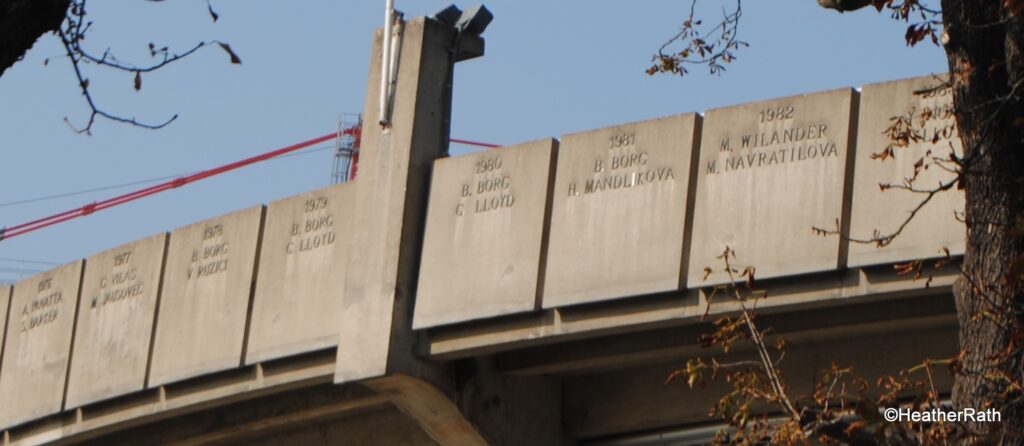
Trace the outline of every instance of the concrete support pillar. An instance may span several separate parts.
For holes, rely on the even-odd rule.
[[[567,446],[577,443],[564,432],[562,415],[563,403],[563,392],[561,380],[545,376],[519,376],[501,373],[497,369],[494,357],[484,356],[465,360],[456,365],[457,389],[455,398],[460,410],[472,424],[478,428],[492,445],[512,446],[523,445],[538,445]]]
[[[444,445],[474,445],[564,444],[560,421],[560,384],[547,378],[504,378],[484,361],[479,364],[445,364],[420,360],[413,355],[416,338],[411,323],[432,161],[447,154],[450,125],[452,76],[455,62],[483,55],[483,40],[477,36],[457,35],[456,29],[435,20],[419,18],[395,28],[396,43],[399,52],[389,127],[378,124],[383,31],[376,32],[370,64],[357,188],[353,244],[349,260],[335,378],[335,383],[361,382],[385,395],[435,440]]]
[[[413,358],[413,336],[410,320],[417,274],[427,193],[432,162],[446,153],[451,102],[450,74],[454,66],[455,28],[430,19],[420,18],[395,27],[396,44],[399,52],[390,126],[386,127],[374,121],[379,114],[382,33],[379,29],[374,40],[364,112],[365,118],[356,189],[355,222],[350,230],[354,232],[345,287],[335,382],[342,383],[374,378],[397,372],[418,376],[431,373]]]

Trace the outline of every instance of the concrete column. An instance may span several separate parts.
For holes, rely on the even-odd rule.
[[[361,382],[385,395],[435,440],[444,445],[466,445],[567,444],[560,425],[561,390],[558,382],[538,378],[525,380],[502,377],[492,367],[421,361],[414,356],[416,336],[412,329],[412,317],[432,161],[447,154],[450,125],[452,75],[455,62],[483,55],[483,40],[476,36],[458,36],[454,28],[431,19],[418,18],[395,28],[399,53],[390,127],[375,122],[379,114],[382,31],[375,33],[365,105],[362,143],[356,188],[356,203],[353,242],[349,258],[335,378],[335,383]],[[519,421],[512,425],[502,422],[511,418]]]
[[[412,357],[413,336],[410,320],[430,172],[433,161],[447,152],[448,119],[451,102],[450,75],[454,65],[455,28],[433,20],[418,18],[395,28],[399,53],[391,124],[387,128],[374,121],[379,115],[381,30],[376,33],[370,60],[370,72],[364,110],[365,120],[356,187],[356,204],[353,243],[350,253],[341,324],[335,383],[342,383],[378,377],[398,371],[420,376],[423,371]]]

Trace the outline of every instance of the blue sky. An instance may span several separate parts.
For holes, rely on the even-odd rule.
[[[135,189],[128,188],[20,205],[3,205],[15,201],[201,170],[335,131],[338,115],[362,110],[372,29],[382,22],[384,1],[326,1],[212,0],[221,20],[213,24],[202,0],[169,2],[91,2],[89,11],[95,23],[85,45],[99,52],[108,46],[122,59],[143,62],[148,58],[148,42],[184,49],[199,40],[228,41],[244,62],[233,66],[218,48],[210,48],[143,78],[142,92],[132,90],[132,75],[90,68],[88,75],[97,101],[109,111],[156,123],[178,113],[178,120],[163,130],[149,131],[100,120],[90,136],[76,134],[63,122],[84,123],[89,114],[56,36],[46,36],[0,79],[0,226],[10,226]],[[716,78],[696,69],[688,78],[645,75],[652,53],[677,30],[688,9],[689,1],[566,1],[494,0],[486,4],[496,17],[486,32],[487,54],[481,59],[460,63],[456,71],[452,137],[509,144],[621,123],[757,100],[946,71],[942,50],[927,43],[911,49],[902,44],[905,26],[869,9],[843,15],[819,8],[813,0],[762,0],[745,2],[740,37],[750,43],[724,75]],[[322,150],[251,167],[0,243],[0,258],[63,263],[159,232],[330,184],[332,150]],[[410,17],[432,14],[452,2],[396,0],[396,7]],[[0,282],[10,282],[48,266],[0,260]],[[721,1],[703,0],[716,15]]]

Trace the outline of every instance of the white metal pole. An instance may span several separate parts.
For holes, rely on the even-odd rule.
[[[381,59],[380,111],[380,117],[379,121],[381,125],[388,125],[388,99],[390,95],[389,91],[391,82],[391,52],[393,27],[394,9],[393,0],[386,0],[385,26],[384,30]]]
[[[390,122],[390,106],[393,105],[394,95],[392,90],[395,88],[395,82],[397,77],[398,59],[401,43],[402,30],[393,29],[393,37],[390,46],[390,50],[388,68],[388,97],[389,113],[388,118]],[[400,17],[400,13],[396,12],[393,16],[396,28],[401,22]]]

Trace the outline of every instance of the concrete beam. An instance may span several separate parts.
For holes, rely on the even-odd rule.
[[[644,331],[591,338],[511,351],[496,355],[501,372],[519,375],[558,375],[577,374],[660,362],[684,356],[707,354],[697,343],[698,336],[713,331],[710,318],[703,322]],[[772,328],[769,338],[783,336],[789,345],[860,336],[887,334],[897,336],[904,331],[931,328],[956,329],[955,309],[951,293],[941,295],[865,302],[841,307],[816,308],[799,311],[759,315],[759,325]]]
[[[422,429],[433,439],[443,446],[487,446],[488,444],[471,423],[466,420],[455,405],[435,387],[420,380],[404,375],[392,375],[367,381],[365,385],[387,396],[404,413],[417,422]]]
[[[711,289],[693,289],[677,292],[638,296],[601,303],[568,307],[482,321],[446,326],[428,330],[423,341],[418,347],[421,354],[436,360],[455,359],[575,340],[699,323],[699,316],[706,313],[713,315],[735,311],[737,307],[724,296],[716,297],[708,308]],[[952,285],[958,275],[952,265],[934,273],[930,281],[896,273],[890,264],[871,267],[761,281],[756,282],[756,288],[767,291],[769,298],[758,303],[760,314],[799,311],[809,309],[862,304],[922,296],[937,296],[951,293]]]
[[[639,431],[708,423],[708,410],[732,388],[721,380],[691,389],[682,381],[663,384],[669,374],[697,355],[680,355],[672,362],[563,378],[564,404],[563,421],[567,432],[577,439],[590,439]],[[950,327],[905,330],[899,336],[880,334],[790,346],[780,367],[791,396],[800,397],[811,393],[823,370],[828,370],[833,362],[840,366],[853,366],[856,374],[871,383],[882,375],[894,375],[929,358],[937,359],[955,356],[957,352],[956,330]],[[950,392],[952,379],[943,366],[933,369],[936,389],[940,394]],[[751,354],[730,354],[729,360],[754,359]]]

